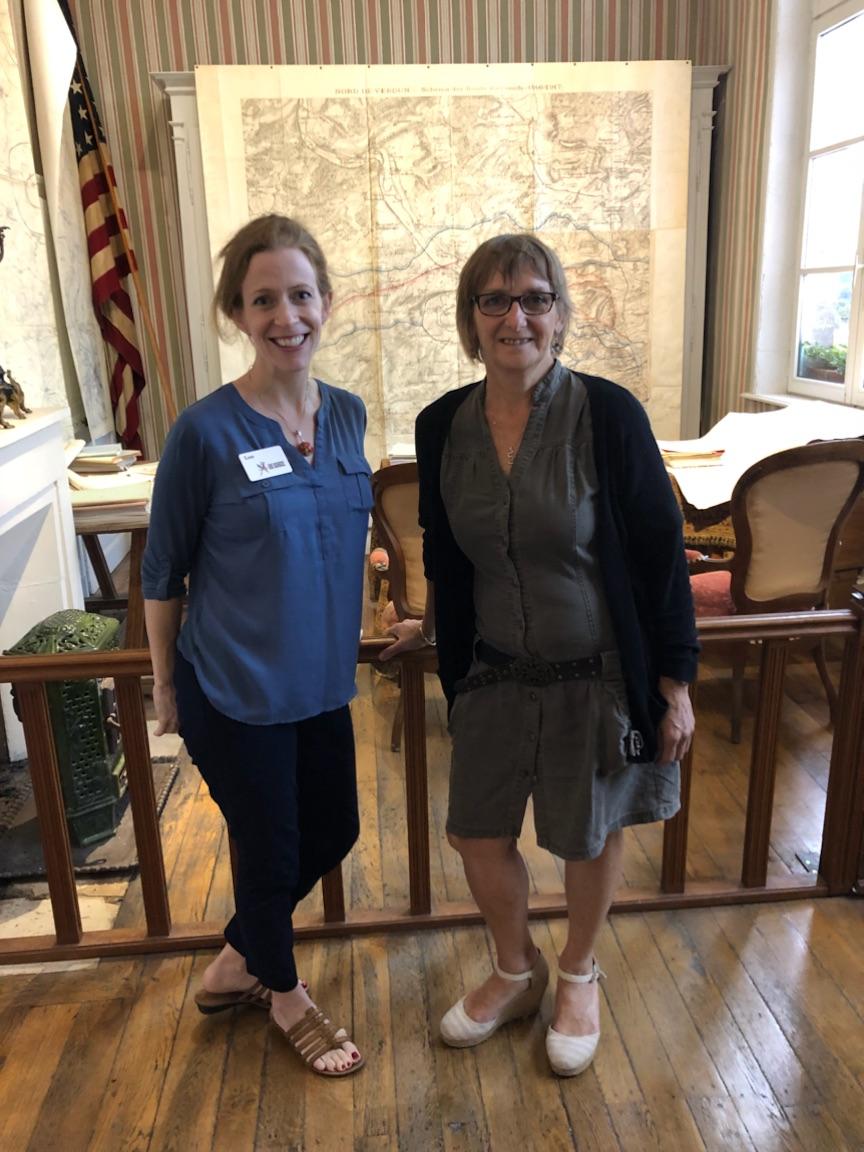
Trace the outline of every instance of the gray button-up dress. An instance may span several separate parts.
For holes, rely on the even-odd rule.
[[[623,681],[594,545],[596,476],[586,389],[577,374],[557,363],[535,388],[532,410],[509,477],[500,467],[484,411],[485,384],[472,391],[455,415],[442,461],[441,490],[454,536],[475,569],[474,595],[477,636],[503,653],[560,662],[603,652],[604,673],[600,680],[573,680],[539,687],[504,681],[458,695],[449,718],[453,744],[448,831],[466,837],[519,836],[529,795],[533,798],[537,843],[565,859],[595,858],[602,850],[609,832],[623,826],[669,818],[678,808],[679,770],[677,763],[662,765],[628,763],[630,727]],[[475,657],[469,676],[488,667]]]

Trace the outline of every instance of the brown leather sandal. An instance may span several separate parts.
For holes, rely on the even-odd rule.
[[[213,1014],[236,1007],[249,1006],[260,1008],[269,1011],[271,1004],[271,990],[260,982],[256,982],[252,987],[244,990],[234,990],[222,993],[210,992],[202,988],[195,994],[194,998],[197,1008],[204,1014]],[[305,980],[298,981],[304,989],[309,988]]]
[[[261,1008],[269,1010],[271,1002],[271,991],[258,981],[253,986],[244,990],[234,990],[222,993],[210,992],[201,988],[195,995],[194,999],[199,1011],[205,1014],[213,1014],[236,1007],[249,1006]]]
[[[365,1061],[361,1054],[347,1068],[340,1070],[317,1069],[313,1062],[329,1051],[339,1048],[350,1039],[345,1029],[336,1027],[325,1015],[323,1011],[315,1007],[309,1007],[302,1018],[289,1029],[285,1029],[271,1016],[271,1023],[278,1033],[285,1039],[300,1058],[315,1074],[328,1077],[343,1077],[354,1073],[364,1066]]]

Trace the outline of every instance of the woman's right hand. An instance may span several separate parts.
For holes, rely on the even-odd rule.
[[[175,692],[173,683],[158,684],[154,682],[153,689],[153,704],[156,717],[156,724],[153,734],[159,736],[169,733],[175,733],[179,731]]]
[[[394,642],[380,652],[377,658],[386,661],[408,651],[417,650],[430,646],[423,635],[423,621],[416,619],[409,619],[402,621],[396,622],[387,629],[387,635],[394,637]]]

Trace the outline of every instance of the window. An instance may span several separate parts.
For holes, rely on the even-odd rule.
[[[807,164],[805,209],[798,282],[797,323],[793,391],[848,403],[864,404],[864,254],[864,87],[861,76],[864,59],[864,9],[839,22],[835,13],[816,25],[814,75]]]

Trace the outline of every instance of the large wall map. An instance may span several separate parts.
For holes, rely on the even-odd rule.
[[[562,359],[587,372],[605,375],[628,387],[647,405],[657,435],[677,436],[681,380],[685,216],[690,77],[687,64],[350,68],[203,68],[196,72],[210,235],[214,252],[245,218],[274,210],[298,216],[320,240],[333,270],[334,306],[315,364],[317,374],[363,395],[370,412],[369,456],[375,462],[397,443],[411,442],[417,410],[447,389],[483,375],[459,350],[454,321],[455,290],[460,268],[479,242],[501,232],[535,230],[562,257],[576,310]],[[222,366],[226,380],[242,368],[238,349],[226,348]]]

